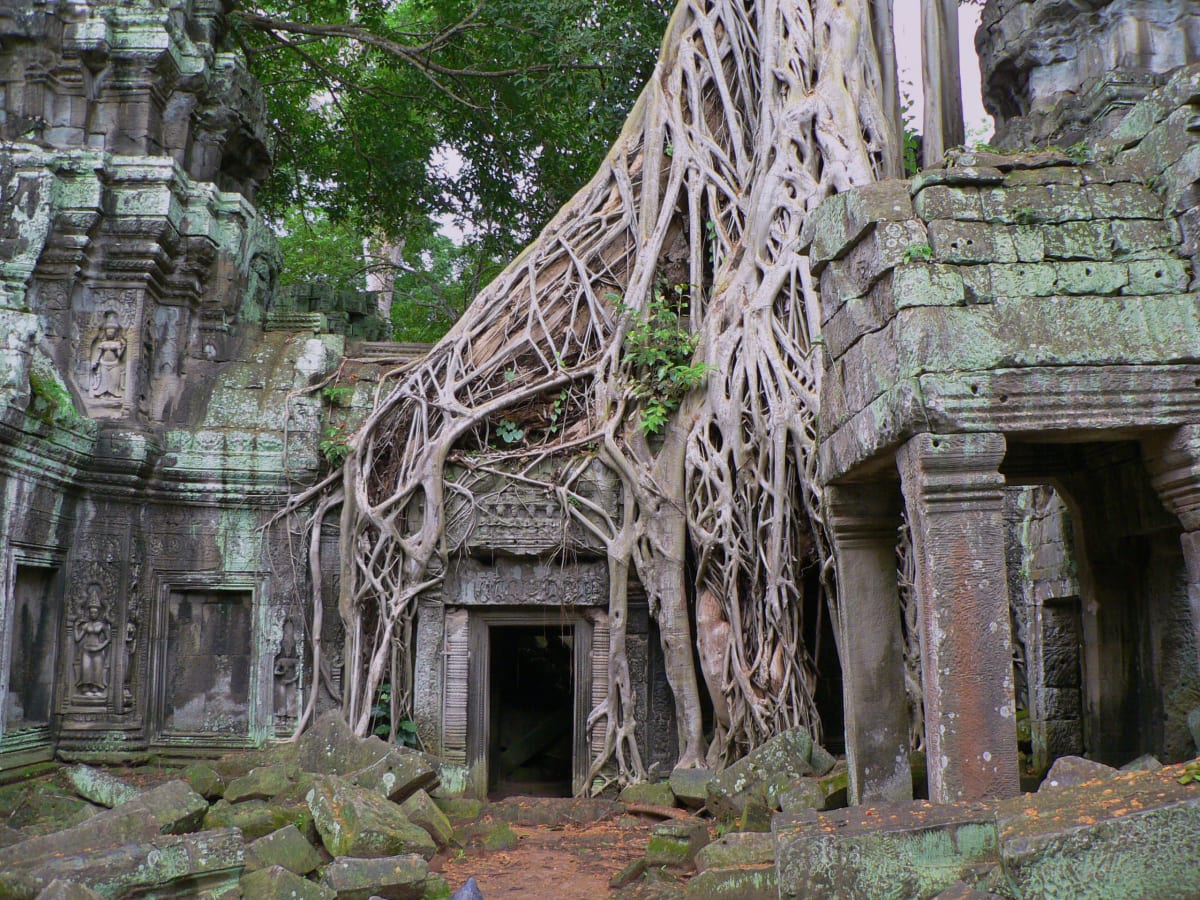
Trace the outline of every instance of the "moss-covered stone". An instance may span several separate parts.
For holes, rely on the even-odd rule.
[[[207,800],[214,801],[223,797],[225,788],[225,779],[210,765],[206,763],[197,763],[187,767],[181,775],[195,791]]]
[[[695,861],[697,869],[701,872],[715,868],[754,866],[774,864],[775,854],[775,840],[773,834],[757,832],[730,832],[701,848],[696,854]]]
[[[376,895],[394,900],[420,900],[425,892],[428,875],[428,865],[420,855],[398,855],[381,858],[349,858],[336,860],[327,867],[323,874],[321,883],[335,892],[339,900],[367,900]]]
[[[251,769],[249,773],[228,783],[223,796],[230,803],[254,799],[269,800],[285,792],[293,782],[289,775],[287,766],[278,764]]]
[[[435,802],[452,822],[475,821],[481,816],[485,805],[482,801],[471,798],[452,798],[434,797]]]
[[[686,900],[774,900],[779,896],[776,869],[773,864],[730,869],[715,869],[703,872],[689,879],[685,892]]]
[[[676,799],[669,783],[661,782],[657,783],[644,783],[627,785],[620,793],[619,799],[623,804],[637,803],[657,806],[672,807],[676,805]]]
[[[296,822],[295,810],[275,805],[261,800],[251,800],[233,804],[223,799],[210,807],[204,818],[204,827],[208,829],[234,827],[241,829],[246,840],[253,841]]]
[[[296,875],[306,875],[320,866],[323,860],[321,856],[295,825],[288,825],[250,843],[246,848],[245,863],[247,872],[279,865]]]
[[[308,796],[308,805],[323,843],[331,855],[370,858],[394,856],[398,854],[416,853],[427,859],[436,854],[437,846],[425,830],[409,821],[398,806],[370,790],[356,786],[341,778],[327,776],[318,779]]]
[[[454,831],[453,826],[448,818],[425,791],[420,790],[401,803],[401,810],[412,823],[424,829],[441,849],[447,846],[453,838]]]
[[[273,866],[252,871],[242,876],[239,884],[243,896],[249,898],[278,898],[278,900],[334,900],[339,896],[332,888],[303,878],[281,866]]]

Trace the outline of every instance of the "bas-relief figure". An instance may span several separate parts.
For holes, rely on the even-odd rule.
[[[90,397],[102,400],[121,400],[125,393],[125,362],[127,342],[115,311],[105,312],[104,321],[99,332],[92,342],[89,355],[90,382],[87,390]]]
[[[109,677],[108,671],[109,651],[112,641],[112,625],[105,613],[100,594],[100,584],[94,583],[89,585],[87,595],[82,606],[82,615],[76,619],[73,628],[73,638],[77,648],[77,675],[75,687],[78,696],[89,702],[102,702],[108,697]]]

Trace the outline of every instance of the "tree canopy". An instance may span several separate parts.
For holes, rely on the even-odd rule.
[[[263,87],[277,144],[275,172],[259,196],[259,203],[275,220],[303,227],[297,211],[340,253],[345,232],[377,236],[403,248],[408,272],[433,273],[429,250],[446,253],[435,236],[446,221],[454,221],[465,237],[458,271],[468,273],[466,284],[485,283],[499,269],[495,264],[520,248],[583,183],[600,162],[651,71],[671,5],[664,0],[438,0],[265,0],[235,9],[234,36]],[[293,268],[304,262],[303,254],[290,261]]]

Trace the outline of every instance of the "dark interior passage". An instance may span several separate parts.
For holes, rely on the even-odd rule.
[[[6,726],[11,729],[46,724],[50,721],[59,623],[58,606],[51,594],[57,570],[18,565],[14,595],[12,643],[8,693],[4,715]]]
[[[489,754],[490,796],[521,794],[564,796],[571,795],[573,721],[573,655],[574,629],[570,626],[507,626],[490,628],[491,721]]]

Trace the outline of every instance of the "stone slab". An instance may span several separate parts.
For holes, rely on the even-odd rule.
[[[75,791],[80,796],[91,802],[107,808],[112,808],[121,805],[137,795],[137,789],[111,774],[86,765],[76,765],[65,770],[64,776]]]
[[[1195,861],[1195,848],[1200,845],[1200,785],[1179,785],[1184,766],[1169,766],[1159,770],[1121,773],[1102,781],[1093,781],[1006,801],[997,808],[996,816],[1003,867],[1008,882],[1021,897],[1126,898],[1200,897],[1200,868]]]
[[[246,871],[254,871],[278,866],[298,875],[306,875],[320,866],[323,861],[322,857],[294,825],[289,825],[253,841],[246,847],[245,858]]]
[[[1000,862],[998,839],[991,807],[981,803],[932,804],[920,802],[872,807],[859,807],[822,814],[780,814],[774,817],[780,897],[879,900],[932,897],[954,883],[993,867]]]
[[[319,778],[306,799],[325,848],[335,857],[348,856],[369,858],[393,856],[399,854],[415,853],[427,859],[436,854],[437,846],[425,830],[409,821],[399,806],[366,789],[334,776]]]
[[[368,900],[373,897],[381,897],[387,900],[419,900],[424,894],[428,870],[427,862],[418,855],[399,855],[390,857],[369,859],[355,858],[344,858],[336,860],[325,870],[321,883],[335,892],[338,900]]]
[[[336,900],[338,895],[332,888],[303,878],[280,866],[275,866],[250,872],[241,878],[240,887],[243,896],[249,898],[289,900]]]

